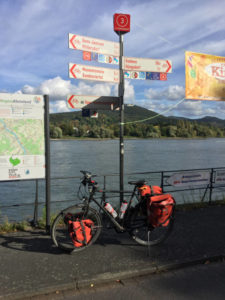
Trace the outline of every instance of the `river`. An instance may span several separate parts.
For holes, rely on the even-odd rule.
[[[225,139],[217,138],[211,139],[143,139],[125,140],[124,169],[124,173],[163,171],[204,168],[225,167]],[[88,170],[99,175],[115,173],[119,173],[119,140],[52,140],[50,145],[51,153],[51,177],[80,176],[80,170]],[[0,206],[8,206],[14,204],[34,203],[35,197],[35,181],[23,182],[0,182]],[[59,181],[52,180],[52,201],[58,201],[68,199],[73,199],[77,188],[78,178],[75,184],[75,180],[63,180]],[[7,214],[8,219],[14,221],[28,218],[32,218],[33,210],[33,206],[29,205],[25,206],[9,208],[4,207],[0,208],[0,220],[3,221]],[[40,180],[38,189],[39,193],[39,201],[44,202],[44,182]],[[110,187],[118,188],[118,177],[111,177]],[[160,184],[159,179],[150,177],[154,184]],[[136,178],[136,176],[126,176],[125,180]]]

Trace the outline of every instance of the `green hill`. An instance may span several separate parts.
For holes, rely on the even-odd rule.
[[[128,137],[155,138],[164,137],[181,137],[185,138],[200,137],[225,137],[225,121],[214,117],[208,117],[193,120],[184,118],[159,116],[154,112],[142,107],[136,106],[129,106],[125,105],[124,119],[126,124],[124,128],[124,134]],[[99,115],[98,118],[88,118],[82,117],[81,111],[74,111],[76,112],[58,113],[50,114],[50,133],[52,138],[59,138],[64,136],[79,137],[104,138],[113,138],[119,136],[120,111],[99,111]],[[138,120],[147,120],[143,122],[133,122]]]

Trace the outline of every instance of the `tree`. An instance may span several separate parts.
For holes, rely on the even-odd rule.
[[[62,138],[62,131],[60,127],[54,127],[52,134],[52,138]]]

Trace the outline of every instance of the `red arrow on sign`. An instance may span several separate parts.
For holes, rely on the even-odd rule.
[[[70,42],[74,49],[76,49],[76,47],[74,43],[74,41],[76,37],[76,35],[73,35],[71,39],[70,38]]]
[[[72,102],[73,96],[73,94],[68,100],[68,103],[72,106],[70,107],[75,108]]]
[[[168,69],[166,71],[167,74],[172,67],[168,60],[166,61],[168,65]]]
[[[76,67],[76,64],[75,64],[71,67],[70,72],[73,76],[75,78],[77,78],[74,72],[74,68]]]

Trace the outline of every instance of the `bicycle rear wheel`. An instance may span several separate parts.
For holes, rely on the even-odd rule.
[[[51,234],[54,244],[58,247],[66,251],[71,252],[75,252],[80,251],[85,249],[96,241],[99,236],[101,232],[102,225],[101,218],[98,212],[94,209],[89,206],[88,211],[85,205],[81,204],[79,205],[75,205],[68,208],[60,212],[53,222]],[[68,218],[74,220],[90,220],[94,223],[91,227],[91,240],[81,246],[75,246],[71,237],[69,230]]]
[[[167,226],[164,226],[154,227],[149,224],[146,214],[145,214],[139,209],[134,209],[131,213],[129,217],[129,229],[130,227],[129,233],[134,240],[138,243],[145,246],[153,246],[161,243],[168,237],[173,227],[174,219],[173,215],[170,220],[170,221]]]

